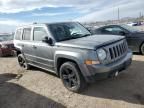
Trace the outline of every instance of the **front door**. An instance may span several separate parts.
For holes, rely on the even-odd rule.
[[[131,34],[127,32],[127,31],[122,28],[118,26],[113,26],[109,27],[106,27],[104,30],[110,34],[121,36],[119,35],[124,36],[125,36],[126,39],[129,47],[131,49],[133,49],[133,40]]]
[[[137,40],[136,42],[137,38],[130,33],[125,35],[128,43],[129,48],[133,50],[133,51],[137,51],[137,47],[135,46],[139,46],[137,44]]]
[[[43,37],[47,37],[46,36],[48,37],[48,33],[47,32],[45,28],[46,27],[35,27],[33,31],[33,39],[34,43],[33,44],[33,48],[35,52],[36,61],[35,62],[36,64],[43,68],[45,68],[49,70],[53,70],[54,69],[54,65],[52,53],[52,46],[51,46],[47,43],[41,41],[45,38]]]

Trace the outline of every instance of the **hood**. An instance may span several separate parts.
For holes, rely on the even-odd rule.
[[[56,46],[69,47],[79,48],[86,49],[96,49],[96,47],[107,44],[120,40],[124,38],[123,36],[108,35],[91,35],[93,36],[89,36],[81,38],[73,39],[65,41],[59,42],[56,43]]]
[[[4,41],[0,42],[0,44],[8,45],[9,44],[13,44],[13,40],[9,40],[11,41]]]

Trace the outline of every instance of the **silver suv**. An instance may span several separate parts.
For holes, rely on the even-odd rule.
[[[64,23],[34,24],[17,28],[14,39],[14,44],[16,48],[16,52],[18,57],[18,61],[20,66],[28,70],[30,66],[34,66],[48,71],[58,75],[61,79],[65,87],[70,90],[74,92],[78,92],[82,90],[86,87],[87,83],[93,82],[99,79],[108,78],[108,77],[117,76],[121,71],[125,69],[131,64],[132,58],[132,52],[128,48],[126,40],[123,36],[105,35],[93,35],[84,27],[80,24],[75,22],[68,22]]]

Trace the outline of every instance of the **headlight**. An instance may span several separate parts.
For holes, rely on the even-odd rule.
[[[105,50],[104,49],[100,49],[96,51],[98,52],[97,53],[100,60],[105,60],[107,56],[107,54]]]
[[[8,48],[7,45],[3,45],[2,43],[1,48]]]

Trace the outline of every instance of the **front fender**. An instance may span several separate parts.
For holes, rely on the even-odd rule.
[[[86,67],[87,67],[85,63],[84,62],[85,60],[89,58],[89,59],[93,60],[97,60],[97,58],[95,52],[96,51],[85,50],[81,50],[83,51],[73,51],[75,52],[69,51],[56,51],[54,55],[55,64],[54,65],[56,66],[54,66],[57,73],[58,73],[57,66],[58,57],[59,58],[64,58],[69,59],[76,62],[81,72],[85,79],[86,77],[84,76],[88,76],[92,73],[89,73]],[[86,78],[85,80],[87,80]]]
[[[69,59],[76,62],[79,67],[80,68],[80,65],[84,63],[83,60],[83,58],[81,54],[76,52],[66,51],[56,51],[54,57],[55,64],[54,62],[54,65],[56,66],[54,66],[57,73],[58,73],[57,66],[57,62],[59,58],[62,58]],[[80,70],[81,70],[82,69],[80,69]]]
[[[74,61],[78,64],[84,63],[83,62],[83,61],[82,57],[83,59],[82,55],[76,52],[66,51],[56,51],[55,54],[54,58],[55,64],[56,67],[57,65],[56,66],[58,58],[66,58]]]

